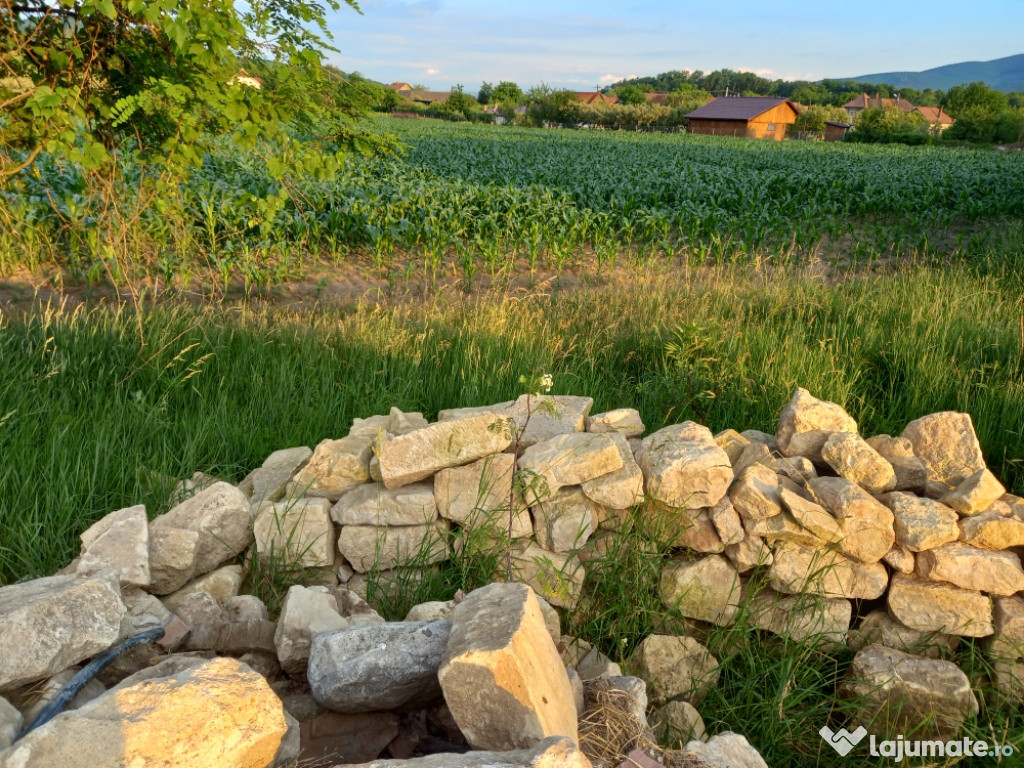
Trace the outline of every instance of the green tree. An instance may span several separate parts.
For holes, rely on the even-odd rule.
[[[958,120],[963,116],[970,114],[977,116],[986,114],[990,115],[1000,112],[1009,106],[1007,95],[1002,92],[991,89],[982,82],[975,82],[955,86],[948,91],[945,103],[946,111],[953,117]]]
[[[818,105],[808,107],[795,120],[794,127],[795,131],[814,133],[824,133],[826,126],[826,122],[836,122],[847,123],[848,119],[846,111],[840,107]]]
[[[854,129],[849,138],[854,141],[881,142],[925,143],[928,139],[928,121],[920,113],[904,111],[895,106],[878,108],[874,107],[861,110],[857,115],[853,125]]]
[[[208,0],[59,0],[0,0],[0,169],[7,176],[30,164],[41,150],[63,156],[89,169],[109,164],[116,153],[126,151],[167,164],[199,162],[214,135],[229,134],[243,147],[273,146],[270,169],[278,175],[288,167],[331,170],[320,149],[334,150],[353,138],[351,124],[337,118],[353,101],[338,91],[345,85],[324,75],[320,52],[329,49],[325,7],[314,0],[252,0],[246,5]],[[326,7],[337,11],[344,3],[358,10],[355,0],[327,0]],[[252,78],[232,77],[243,67]],[[314,123],[318,140],[310,142]]]
[[[511,81],[501,81],[493,90],[491,97],[492,102],[500,105],[513,106],[522,104],[524,100],[524,94],[519,85]]]
[[[484,81],[479,89],[477,99],[480,104],[486,105],[490,103],[494,92],[494,87],[492,83]]]
[[[638,105],[646,103],[645,91],[638,85],[633,84],[619,87],[615,89],[615,94],[623,105]]]
[[[443,112],[450,114],[461,114],[467,118],[478,106],[478,102],[470,95],[465,93],[464,84],[458,84],[451,88],[451,94],[446,101],[439,105],[439,109]]]

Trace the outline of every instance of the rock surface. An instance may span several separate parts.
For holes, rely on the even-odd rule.
[[[112,690],[75,711],[63,713],[20,740],[13,748],[0,755],[0,767],[57,766],[64,768],[96,768],[100,766],[170,765],[184,767],[233,766],[240,768],[264,768],[272,763],[287,729],[282,704],[262,677],[234,659],[219,658],[171,675]]]
[[[308,668],[308,679],[314,698],[325,707],[338,712],[354,713],[384,710],[406,710],[425,707],[436,702],[442,697],[437,675],[448,642],[451,625],[446,620],[422,623],[387,623],[319,634],[312,640]]]
[[[709,690],[717,684],[719,673],[717,659],[693,637],[652,634],[643,640],[632,656],[630,664],[647,683],[651,704],[660,705],[680,696],[697,707]]]
[[[984,637],[993,634],[992,606],[989,598],[977,592],[901,574],[893,576],[887,601],[889,613],[907,627],[925,632],[940,632],[969,637]]]
[[[346,768],[593,768],[591,763],[571,739],[554,736],[539,742],[530,749],[516,750],[504,752],[473,751],[462,754],[443,753],[403,760],[381,760],[346,766]]]
[[[954,412],[941,412],[928,415],[910,422],[901,435],[911,443],[914,455],[925,461],[933,478],[954,486],[967,477],[985,468],[985,461],[969,414]]]
[[[832,434],[838,432],[856,433],[858,429],[856,421],[838,404],[818,399],[802,388],[798,388],[781,414],[775,439],[782,456],[803,456],[815,461],[820,461],[822,447]]]
[[[715,506],[725,494],[732,480],[732,468],[727,454],[715,442],[709,429],[693,422],[688,421],[681,424],[667,427],[643,439],[635,456],[645,478],[645,487],[649,496],[673,507],[692,509]]]
[[[118,572],[121,585],[145,587],[150,583],[148,522],[144,505],[137,505],[110,513],[81,534],[82,551],[77,568],[77,574],[85,576],[110,568]]]
[[[577,741],[577,714],[572,691],[558,652],[547,630],[537,598],[528,586],[520,584],[492,584],[468,594],[454,609],[450,639],[438,676],[448,707],[470,745],[478,749],[506,750],[528,748],[540,740],[557,734]]]
[[[672,561],[663,568],[659,590],[662,602],[668,607],[677,610],[684,616],[724,626],[733,622],[740,603],[740,582],[738,573],[728,560],[720,556],[710,556],[692,561]]]

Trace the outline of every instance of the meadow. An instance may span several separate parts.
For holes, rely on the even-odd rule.
[[[143,502],[151,516],[166,511],[175,481],[201,471],[236,482],[274,450],[343,436],[354,419],[399,408],[433,418],[442,408],[489,404],[518,396],[522,374],[551,373],[555,393],[593,396],[594,411],[635,406],[650,431],[691,418],[717,430],[759,428],[773,433],[779,413],[797,385],[846,407],[866,434],[899,434],[909,420],[944,409],[971,413],[991,469],[1017,494],[1024,486],[1024,155],[964,150],[760,142],[687,136],[554,131],[388,120],[377,125],[399,136],[404,153],[392,158],[352,158],[334,181],[290,180],[286,205],[262,220],[259,205],[279,192],[255,159],[226,149],[159,202],[147,197],[145,170],[126,166],[110,188],[46,159],[0,194],[0,377],[0,585],[52,573],[76,555],[81,531],[112,510]],[[748,735],[771,765],[844,765],[818,738],[817,729],[844,709],[828,692],[852,657],[757,634],[742,622],[707,639],[722,664],[722,683],[700,709],[710,731],[732,728]],[[566,627],[620,660],[665,617],[656,597],[657,572],[668,549],[639,545],[651,532],[638,529],[591,585],[595,597]],[[347,270],[374,277],[385,287],[350,303],[289,299],[289,284]],[[982,715],[968,727],[971,737],[1024,745],[1021,711],[981,687]],[[411,601],[448,598],[474,575],[457,563],[424,589],[387,608],[396,617]],[[88,291],[112,281],[133,286],[136,303],[88,301]],[[979,646],[965,641],[954,659],[969,671],[985,672]],[[28,286],[41,278],[68,296],[40,305]]]

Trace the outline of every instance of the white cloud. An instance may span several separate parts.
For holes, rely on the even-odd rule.
[[[425,69],[425,73],[429,75],[435,75],[439,74],[441,70],[435,67],[429,67]]]
[[[602,85],[609,85],[622,80],[635,78],[639,76],[635,74],[623,75],[617,75],[609,73],[601,76],[598,80]]]

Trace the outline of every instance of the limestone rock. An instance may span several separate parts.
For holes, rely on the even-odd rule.
[[[536,501],[552,496],[565,486],[577,485],[623,468],[623,460],[616,444],[608,434],[571,433],[557,436],[530,446],[521,454],[519,467],[544,479],[540,486],[532,487],[525,493],[527,503],[532,506]]]
[[[829,436],[821,448],[821,456],[838,474],[872,493],[879,493],[894,489],[897,481],[893,466],[855,432],[838,432]]]
[[[824,541],[812,531],[806,528],[795,520],[787,510],[775,516],[755,521],[744,519],[744,526],[748,535],[761,538],[772,548],[784,543],[796,544],[814,549],[819,549],[825,546]]]
[[[383,488],[370,482],[345,492],[331,510],[331,518],[340,525],[353,525],[400,526],[432,523],[439,516],[432,483],[420,483],[393,489]]]
[[[751,625],[802,643],[819,642],[832,645],[844,645],[852,616],[852,605],[848,599],[828,599],[813,595],[780,595],[766,588],[753,597],[750,604]]]
[[[639,413],[636,409],[628,408],[623,408],[585,417],[585,428],[587,432],[596,433],[611,433],[618,434],[625,438],[636,437],[643,433],[646,428],[642,421]]]
[[[440,470],[469,463],[491,454],[501,452],[511,444],[511,438],[505,431],[491,425],[500,425],[500,418],[491,412],[460,419],[440,422],[394,437],[383,436],[376,444],[376,454],[379,461],[382,480],[387,488],[395,488],[427,479]]]
[[[447,527],[442,520],[429,525],[397,526],[376,526],[348,525],[343,527],[338,542],[338,550],[358,573],[365,573],[374,568],[386,570],[414,563],[419,566],[441,562],[449,556],[446,539]]]
[[[564,488],[552,496],[539,502],[532,507],[536,540],[539,546],[550,551],[560,553],[568,553],[583,546],[596,527],[597,508],[594,502],[587,498],[579,487]]]
[[[805,485],[806,482],[818,476],[817,471],[812,462],[804,456],[792,456],[790,457],[776,457],[775,466],[777,473],[781,476],[786,477],[801,486]]]
[[[819,477],[808,480],[807,489],[815,499],[839,521],[842,537],[838,545],[839,551],[853,559],[866,564],[876,563],[890,551],[895,542],[894,515],[889,509],[856,484],[845,478]]]
[[[717,659],[702,645],[691,637],[653,634],[643,640],[632,656],[630,664],[648,684],[648,695],[653,704],[660,705],[680,696],[697,707],[709,690],[717,684],[719,673]]]
[[[834,403],[817,399],[804,389],[798,388],[780,417],[776,437],[778,448],[783,456],[801,455],[815,461],[822,460],[821,452],[823,445],[832,433],[839,432],[857,433],[858,429],[856,421],[840,406]]]
[[[707,514],[717,533],[723,545],[728,546],[738,544],[744,539],[745,533],[741,519],[732,504],[728,496],[723,496],[716,506],[707,509]]]
[[[527,747],[548,736],[561,735],[577,740],[577,714],[570,685],[557,651],[546,628],[539,604],[531,589],[522,584],[492,584],[468,594],[455,608],[448,647],[438,675],[448,707],[470,745],[476,748],[503,750]]]
[[[95,523],[81,535],[82,551],[76,571],[79,575],[87,576],[102,570],[112,569],[118,572],[121,584],[145,587],[150,584],[148,522],[144,505],[138,505],[113,512]]]
[[[988,469],[981,469],[966,478],[957,485],[956,489],[942,498],[942,502],[962,515],[968,516],[976,514],[988,508],[997,500],[1006,493],[1006,489]]]
[[[646,710],[648,705],[647,684],[642,678],[631,676],[608,676],[589,680],[584,683],[585,697],[589,708],[595,706],[600,709],[609,706],[619,710],[634,720],[636,725],[643,729],[647,728]]]
[[[583,431],[593,403],[592,398],[562,395],[527,395],[523,394],[508,407],[508,414],[521,434],[519,443],[521,449],[528,447],[560,435]],[[530,419],[527,424],[527,413]]]
[[[497,753],[489,751],[471,751],[464,754],[435,754],[403,760],[382,760],[346,766],[349,768],[592,768],[592,764],[571,739],[554,736],[539,742],[530,749],[518,750]]]
[[[331,568],[334,564],[334,530],[330,515],[330,502],[322,497],[292,501],[265,506],[257,516],[253,524],[257,553],[262,560],[276,559],[286,564],[308,568]]]
[[[740,574],[744,574],[756,567],[770,565],[773,560],[772,551],[759,536],[748,535],[737,544],[727,546],[725,550],[726,555]]]
[[[1024,703],[1024,596],[1011,596],[994,598],[994,630],[989,647],[994,674],[994,680],[998,689],[1012,700]]]
[[[909,423],[902,434],[913,446],[914,455],[926,462],[934,478],[954,486],[986,466],[970,415],[956,412],[941,412],[922,417]]]
[[[522,547],[515,547],[512,556],[512,565],[516,580],[532,587],[539,596],[547,600],[551,605],[566,608],[574,607],[581,593],[586,573],[583,566],[575,556],[561,554],[545,550],[533,544]]]
[[[253,470],[238,486],[239,490],[249,498],[250,503],[254,508],[264,502],[276,502],[281,500],[288,484],[296,473],[302,469],[313,455],[313,451],[306,446],[277,450],[269,455],[260,467]]]
[[[325,440],[317,445],[304,467],[295,474],[293,481],[298,495],[326,498],[333,502],[337,501],[344,492],[371,480],[369,472],[369,463],[372,452],[373,439],[368,436],[350,436],[337,440]]]
[[[1024,574],[1019,557],[1011,552],[998,552],[980,549],[962,543],[949,543],[937,548],[921,552],[916,559],[917,575],[927,579],[948,582],[964,589],[1006,596],[1024,590]]]
[[[0,697],[0,753],[14,742],[22,730],[24,723],[22,714],[4,698]]]
[[[892,510],[894,517],[895,542],[913,552],[919,552],[939,546],[952,541],[956,541],[960,534],[957,524],[959,517],[955,511],[937,501],[921,498],[903,492],[894,492],[885,495],[882,500]]]
[[[777,451],[778,447],[775,435],[754,429],[750,429],[740,432],[741,436],[752,443],[761,443],[765,445],[772,451]]]
[[[705,765],[715,768],[769,768],[762,757],[744,736],[727,731],[716,734],[706,742],[696,741],[688,742],[684,753],[701,759]]]
[[[120,596],[115,571],[106,571],[87,578],[72,576],[53,576],[15,584],[0,588],[0,692],[11,690],[21,685],[52,676],[66,668],[109,648],[118,638],[121,622],[126,610]]]
[[[791,594],[807,592],[825,597],[874,599],[884,594],[888,582],[888,575],[884,566],[880,564],[866,565],[852,560],[837,552],[811,549],[797,544],[786,543],[775,549],[773,562],[769,572],[771,585],[776,591]]]
[[[756,463],[751,467],[734,483],[729,491],[729,497],[734,507],[741,517],[751,521],[757,521],[777,515],[781,512],[780,487],[778,475],[769,468]]]
[[[753,443],[746,447],[735,462],[733,462],[733,475],[735,479],[741,475],[750,467],[756,464],[760,464],[768,468],[773,472],[777,472],[777,468],[776,461],[771,451],[766,445],[759,443]]]
[[[308,678],[314,698],[323,705],[335,711],[352,713],[385,710],[409,710],[424,707],[437,702],[442,697],[437,675],[448,642],[451,625],[444,621],[421,623],[385,623],[320,634],[313,638],[309,655]]]
[[[733,429],[728,429],[714,435],[714,440],[717,445],[724,450],[729,459],[730,463],[734,465],[741,455],[744,449],[751,444],[751,441]]]
[[[702,741],[707,738],[705,725],[698,711],[688,702],[681,700],[675,700],[668,703],[654,712],[652,717],[654,733],[659,743],[674,747],[684,745],[691,740]]]
[[[828,512],[820,505],[808,500],[786,488],[781,488],[780,499],[784,507],[798,524],[812,534],[825,545],[837,545],[837,549],[841,547],[845,537],[839,521]]]
[[[858,652],[837,692],[841,696],[856,699],[858,712],[852,722],[872,723],[874,731],[893,739],[898,734],[914,733],[915,738],[922,740],[946,740],[955,738],[964,721],[979,714],[979,705],[965,674],[951,662],[917,657],[879,645],[869,645]]]
[[[663,568],[660,582],[659,593],[662,601],[667,607],[676,609],[684,616],[724,626],[733,622],[740,600],[740,585],[738,571],[723,557],[714,555],[693,561],[671,561]]]
[[[150,544],[149,549],[151,581],[147,591],[160,595],[175,591],[194,577],[208,573],[246,549],[253,539],[250,523],[249,501],[241,491],[226,482],[217,482],[149,523]]]
[[[238,565],[228,565],[193,580],[180,589],[162,599],[164,605],[169,612],[176,613],[178,604],[186,595],[198,592],[204,592],[217,600],[224,600],[238,595],[243,581],[244,576],[242,567]]]
[[[895,543],[893,547],[882,559],[888,565],[896,572],[906,574],[914,573],[915,567],[915,557],[913,552]]]
[[[692,510],[678,510],[679,515],[678,530],[679,534],[673,545],[678,547],[685,547],[701,553],[715,554],[724,552],[725,545],[711,519],[708,508]]]
[[[636,460],[644,475],[648,495],[673,507],[698,508],[715,506],[725,494],[732,480],[732,470],[727,454],[714,441],[709,429],[690,421],[657,431],[644,439],[636,453]]]
[[[281,703],[262,677],[232,658],[218,658],[195,668],[128,687],[114,689],[77,710],[63,713],[22,739],[0,758],[0,764],[7,766],[61,766],[65,768],[92,768],[117,765],[232,766],[240,768],[262,768],[272,763],[287,728]]]
[[[417,622],[443,620],[450,622],[455,605],[454,599],[446,601],[431,601],[415,605],[408,612],[404,620],[406,622]]]
[[[870,613],[862,619],[859,626],[848,633],[847,644],[855,652],[871,644],[876,644],[915,655],[932,658],[940,658],[942,654],[954,651],[959,643],[959,638],[953,635],[911,629],[890,616],[884,611],[877,610]]]
[[[999,502],[982,513],[962,519],[959,523],[960,539],[965,543],[984,549],[1001,550],[1013,547],[1024,546],[1024,520],[1011,512],[1009,506]]]
[[[336,597],[325,587],[305,587],[293,584],[289,589],[283,602],[274,637],[274,643],[282,669],[292,675],[305,673],[308,663],[310,648],[313,638],[324,632],[347,629],[350,623],[339,614]]]
[[[994,633],[991,600],[977,592],[962,589],[958,587],[896,573],[892,578],[887,601],[889,613],[907,627],[925,632],[938,632],[969,637],[984,637]]]
[[[612,509],[627,509],[643,502],[644,498],[644,478],[626,438],[620,434],[608,433],[619,452],[622,462],[621,468],[582,483],[581,488],[584,494],[596,503]]]
[[[514,457],[506,452],[486,457],[464,466],[440,470],[434,477],[434,498],[441,516],[464,527],[475,528],[487,525],[507,532],[514,463]],[[514,499],[514,510],[512,538],[516,539],[532,535],[533,528],[525,502],[517,493]]]

